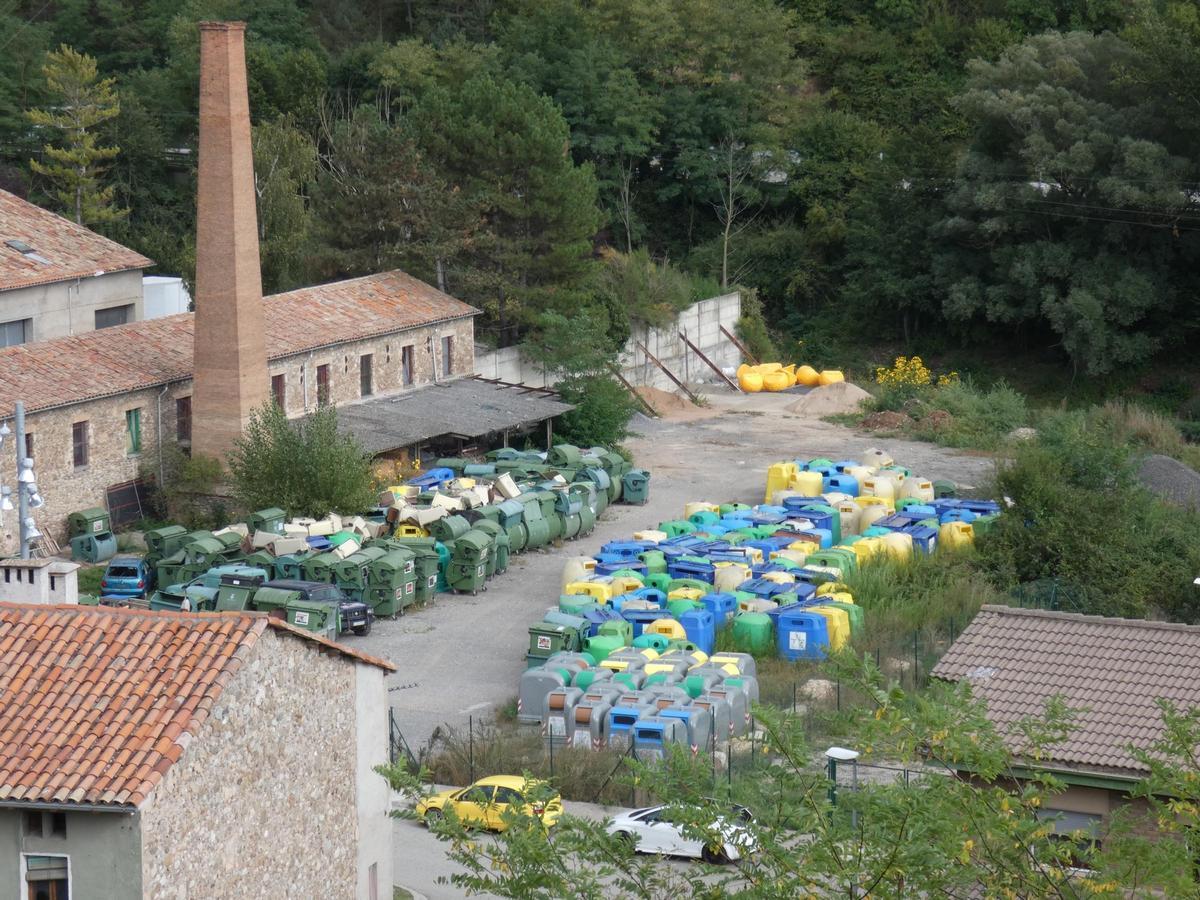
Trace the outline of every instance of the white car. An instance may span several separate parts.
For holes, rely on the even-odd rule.
[[[684,825],[672,821],[671,808],[666,806],[657,806],[634,810],[615,816],[607,827],[608,833],[628,840],[638,852],[703,859],[707,863],[717,864],[737,860],[757,847],[748,825],[754,820],[752,814],[742,806],[730,806],[716,818],[716,829],[722,840],[708,843],[684,835]]]

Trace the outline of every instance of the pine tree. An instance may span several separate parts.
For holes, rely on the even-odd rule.
[[[102,177],[119,152],[116,146],[99,147],[96,128],[119,115],[120,105],[113,78],[100,79],[96,62],[92,57],[78,52],[64,44],[56,51],[49,53],[43,70],[53,105],[46,109],[33,109],[26,114],[35,126],[58,131],[62,145],[47,144],[43,147],[44,161],[30,160],[33,171],[49,179],[54,187],[53,194],[79,224],[93,224],[113,221],[124,217],[128,210],[113,206],[114,186],[102,184]]]

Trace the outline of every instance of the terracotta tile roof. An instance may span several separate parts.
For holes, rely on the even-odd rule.
[[[151,267],[155,263],[144,256],[67,219],[43,209],[8,192],[0,190],[0,291],[112,272]],[[20,241],[31,249],[27,252],[11,247],[8,241]]]
[[[933,676],[951,681],[970,680],[976,694],[987,702],[988,716],[1001,730],[1024,717],[1041,714],[1048,699],[1060,694],[1070,708],[1081,709],[1068,740],[1050,749],[1049,758],[1038,761],[1040,766],[1139,778],[1146,768],[1128,754],[1129,745],[1147,750],[1162,733],[1161,715],[1155,701],[1163,697],[1182,707],[1200,706],[1200,626],[1102,617],[985,605],[932,671]],[[1011,745],[1015,753],[1021,750],[1014,735]]]
[[[10,414],[14,400],[23,399],[28,411],[61,406],[190,378],[192,374],[193,314],[183,313],[36,343],[23,344],[0,349],[0,416]],[[263,298],[268,357],[276,359],[330,345],[384,334],[479,314],[478,310],[402,272],[394,271],[292,291]]]
[[[83,804],[124,809],[141,805],[198,732],[224,687],[248,658],[267,627],[340,654],[394,671],[390,664],[318,638],[259,613],[177,613],[122,609],[0,603],[0,805],[28,802]]]

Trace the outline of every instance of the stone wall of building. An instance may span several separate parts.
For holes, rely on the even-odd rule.
[[[137,478],[142,471],[158,472],[160,415],[164,442],[174,442],[178,433],[177,400],[192,396],[191,379],[162,386],[49,410],[27,413],[25,430],[33,435],[35,469],[45,506],[33,514],[40,530],[48,533],[65,546],[67,514],[88,507],[106,507],[106,488]],[[453,337],[452,377],[468,376],[474,373],[473,319],[467,318],[363,340],[339,344],[268,363],[270,375],[284,374],[287,415],[295,417],[317,408],[317,367],[329,365],[331,398],[336,404],[360,400],[361,357],[371,353],[373,396],[406,390],[402,383],[402,347],[413,346],[413,388],[434,382],[434,352],[437,362],[437,378],[442,378],[442,337]],[[86,421],[88,429],[88,463],[80,468],[73,465],[73,424]],[[17,548],[16,515],[4,516],[0,530],[0,556],[13,554]],[[140,409],[141,451],[129,453],[125,413]]]
[[[359,827],[356,806],[356,663],[338,655],[321,652],[312,643],[266,631],[218,698],[209,717],[141,809],[143,896],[158,898],[316,897],[349,900],[357,896]],[[379,896],[390,896],[390,886]]]

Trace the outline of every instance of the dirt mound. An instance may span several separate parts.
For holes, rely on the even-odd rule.
[[[936,409],[924,416],[921,420],[922,424],[935,430],[947,430],[953,423],[953,417],[948,411]]]
[[[1182,506],[1200,508],[1200,474],[1185,464],[1169,457],[1155,454],[1147,457],[1142,464],[1138,473],[1138,479],[1146,488],[1164,499]]]
[[[695,405],[683,395],[648,386],[636,387],[637,394],[659,415],[666,415],[675,412],[694,409]]]
[[[861,401],[870,396],[868,392],[853,384],[846,382],[839,382],[813,389],[787,408],[788,412],[811,417],[817,417],[856,412]]]
[[[883,411],[870,414],[860,422],[860,426],[867,430],[892,431],[902,430],[904,426],[912,422],[911,418],[901,413],[892,411]]]

